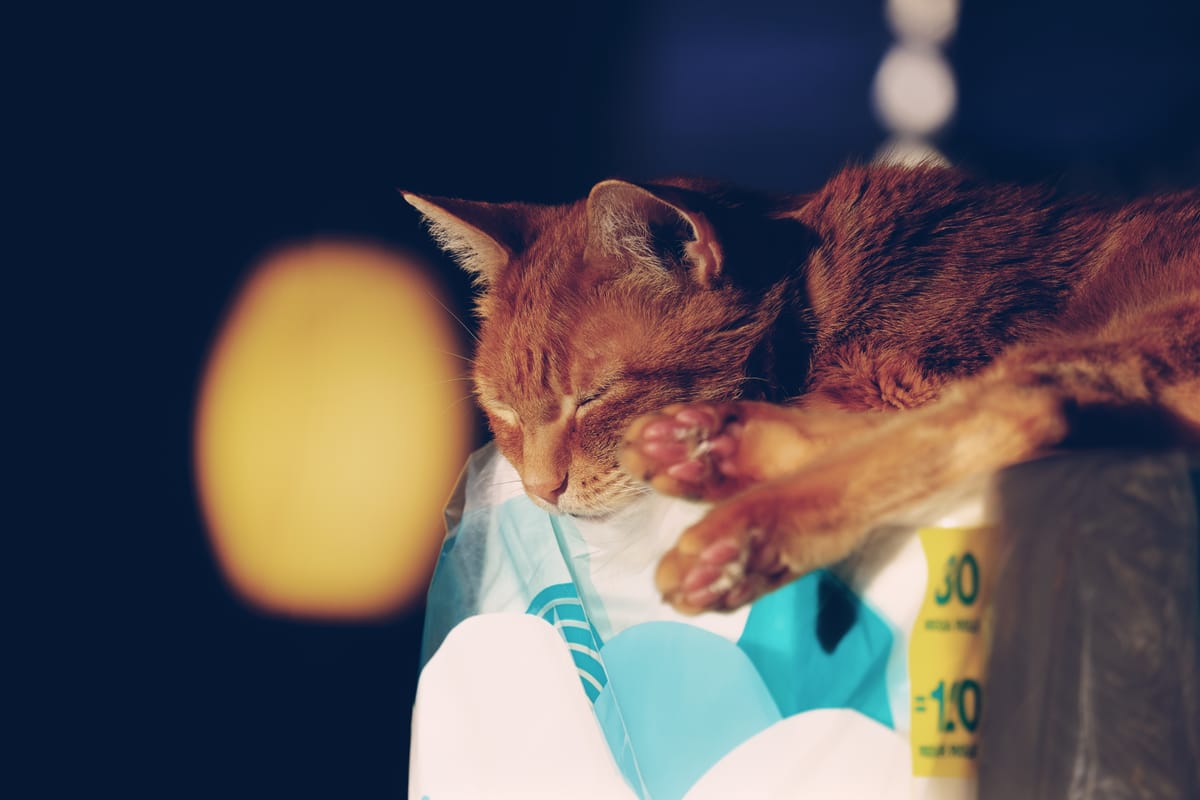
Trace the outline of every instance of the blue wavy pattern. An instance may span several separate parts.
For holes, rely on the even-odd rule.
[[[609,680],[600,656],[601,641],[598,633],[588,619],[575,586],[569,583],[562,583],[546,587],[534,597],[526,612],[542,618],[555,627],[566,643],[579,674],[585,692],[593,704]]]

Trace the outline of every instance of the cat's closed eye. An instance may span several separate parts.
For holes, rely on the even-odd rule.
[[[607,384],[590,391],[580,394],[575,404],[577,409],[584,407],[600,398],[609,391],[611,384]]]
[[[515,409],[505,404],[499,403],[493,403],[488,406],[489,411],[503,422],[509,425],[516,426],[520,425],[520,418]]]

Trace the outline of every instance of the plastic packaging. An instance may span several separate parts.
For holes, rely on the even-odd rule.
[[[870,547],[845,564],[807,576],[733,613],[682,617],[659,601],[651,580],[658,557],[705,508],[652,494],[614,518],[591,520],[546,514],[523,496],[515,471],[490,446],[473,455],[447,511],[448,535],[428,597],[422,673],[414,716],[409,797],[576,797],[681,798],[774,797],[905,798],[1183,796],[1196,784],[1196,683],[1196,503],[1185,462],[1177,456],[1072,455],[1028,465],[934,499],[911,522],[878,531]],[[1126,746],[1123,761],[1109,756],[1127,734],[1154,745],[1153,757]],[[1109,794],[1107,787],[1129,784],[1151,793]],[[1133,724],[1126,733],[1116,714],[1125,707]]]

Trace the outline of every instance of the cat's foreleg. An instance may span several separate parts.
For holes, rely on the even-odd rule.
[[[812,570],[838,562],[858,550],[873,527],[943,488],[974,474],[1022,460],[1065,435],[1065,421],[1054,393],[1043,390],[1020,391],[1015,388],[980,406],[957,397],[924,409],[890,416],[885,425],[829,452],[800,470],[751,487],[718,505],[688,530],[660,562],[655,582],[666,600],[685,613],[736,608]]]
[[[1011,350],[981,375],[955,385],[932,405],[891,416],[875,429],[836,446],[798,470],[749,487],[727,499],[687,531],[661,561],[656,580],[663,597],[683,612],[734,608],[816,568],[834,563],[854,553],[875,526],[918,502],[973,475],[988,473],[1033,457],[1051,447],[1129,445],[1159,447],[1200,445],[1200,297],[1183,299],[1110,326],[1094,336],[1063,339]]]

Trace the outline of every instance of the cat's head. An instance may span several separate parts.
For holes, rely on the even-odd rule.
[[[623,432],[634,418],[674,402],[727,399],[741,395],[751,356],[783,302],[782,290],[748,291],[727,278],[730,242],[720,237],[714,224],[735,211],[681,185],[643,186],[610,179],[595,186],[586,200],[561,206],[476,202],[404,193],[405,199],[423,214],[435,239],[475,277],[480,325],[473,366],[475,390],[501,452],[516,466],[528,495],[545,508],[580,515],[601,515],[618,509],[642,491],[640,482],[619,470],[617,455]]]

